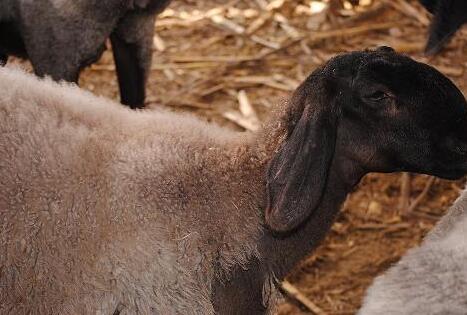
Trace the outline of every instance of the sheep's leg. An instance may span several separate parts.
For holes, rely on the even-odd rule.
[[[441,1],[436,9],[436,11],[430,30],[429,38],[426,45],[425,52],[428,55],[436,55],[441,49],[451,38],[454,34],[463,24],[467,22],[466,12],[467,6],[467,2],[464,0],[452,0],[448,1]]]
[[[145,92],[145,79],[144,70],[139,67],[137,55],[138,55],[138,50],[137,45],[131,43],[127,43],[117,35],[111,34],[111,41],[116,67],[121,98],[121,102],[126,105],[128,105],[132,108],[140,108],[144,106]]]
[[[117,72],[121,98],[122,103],[128,105],[132,108],[141,108],[144,106],[145,94],[145,86],[152,56],[152,41],[154,30],[154,17],[150,15],[133,14],[129,14],[120,21],[117,30],[110,35]]]

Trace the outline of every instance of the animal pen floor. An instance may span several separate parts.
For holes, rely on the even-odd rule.
[[[170,8],[159,17],[154,40],[154,57],[148,85],[148,107],[164,106],[179,111],[190,111],[204,119],[239,130],[254,129],[259,125],[255,115],[248,112],[250,105],[256,112],[260,121],[264,120],[272,103],[281,101],[315,68],[336,53],[388,45],[421,61],[430,63],[446,74],[467,93],[467,28],[462,29],[441,54],[433,58],[424,57],[422,53],[430,17],[417,2],[402,0],[361,0],[371,5],[344,9],[339,7],[327,12],[310,15],[319,5],[310,6],[310,0],[175,0]],[[288,280],[316,305],[318,314],[354,314],[361,303],[362,295],[374,277],[394,263],[407,249],[416,245],[433,226],[462,189],[465,181],[451,182],[437,179],[410,214],[399,209],[401,174],[371,174],[365,178],[344,205],[331,231],[321,246],[290,273]],[[111,52],[106,50],[100,62],[85,70],[80,79],[81,86],[95,93],[118,99],[118,91]],[[289,299],[280,307],[279,315],[310,314],[309,310],[301,304]],[[428,177],[420,175],[413,177],[409,201],[414,202],[427,184]]]

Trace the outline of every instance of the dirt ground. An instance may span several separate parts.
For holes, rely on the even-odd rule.
[[[271,104],[282,101],[313,69],[332,56],[342,52],[386,45],[436,67],[450,77],[465,93],[467,88],[467,28],[462,29],[439,56],[429,58],[422,56],[430,17],[416,1],[396,0],[361,0],[361,6],[352,7],[348,4],[319,12],[320,4],[310,0],[174,0],[169,10],[163,13],[156,24],[156,32],[153,64],[148,84],[148,107],[164,106],[183,111],[191,111],[202,118],[237,130],[254,129],[259,123],[239,110],[239,100],[247,98],[261,121],[266,117]],[[366,177],[345,204],[327,238],[318,249],[291,272],[288,279],[325,314],[354,314],[360,305],[364,291],[375,277],[399,259],[407,249],[415,246],[439,219],[464,186],[464,181],[451,182],[436,179],[426,195],[410,214],[399,207],[401,196],[401,174],[371,174]],[[111,52],[106,50],[100,62],[85,70],[80,79],[81,86],[95,93],[118,99],[118,92]],[[279,315],[310,314],[310,310],[289,298],[280,308]],[[425,175],[412,176],[410,202],[414,201],[423,190],[428,180]]]

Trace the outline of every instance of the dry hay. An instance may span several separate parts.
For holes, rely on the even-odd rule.
[[[430,63],[449,76],[465,91],[467,74],[466,41],[467,29],[463,29],[440,55],[428,60],[422,53],[430,17],[416,1],[384,0],[366,1],[369,5],[356,7],[335,5],[340,1],[333,0],[330,10],[313,14],[309,0],[235,0],[226,2],[219,0],[175,0],[171,7],[158,18],[153,64],[148,84],[148,103],[149,107],[164,106],[179,110],[190,110],[204,119],[240,130],[248,129],[255,130],[266,116],[271,105],[282,100],[316,67],[337,53],[388,45],[421,61]],[[400,174],[378,175],[373,174],[366,177],[346,202],[326,240],[316,252],[293,270],[288,279],[304,298],[308,298],[322,314],[353,314],[360,304],[363,293],[374,277],[395,262],[409,248],[415,246],[432,227],[459,192],[464,183],[436,180],[412,213],[405,217],[398,207],[400,192]],[[82,86],[96,93],[116,98],[118,92],[111,53],[107,51],[99,63],[85,70],[80,81]],[[310,313],[303,305],[290,300],[280,307],[279,315]],[[422,192],[427,181],[426,176],[415,176],[408,196],[413,200]]]

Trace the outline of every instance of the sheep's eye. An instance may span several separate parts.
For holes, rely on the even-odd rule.
[[[390,97],[390,95],[382,91],[377,91],[375,92],[365,96],[368,99],[372,101],[380,101],[386,99]]]

